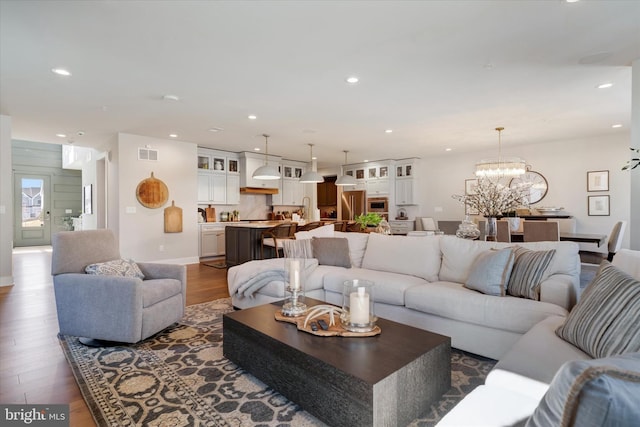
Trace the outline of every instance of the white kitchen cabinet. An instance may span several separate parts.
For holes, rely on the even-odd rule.
[[[396,179],[395,188],[395,204],[399,206],[408,205],[415,205],[416,201],[414,179],[408,178],[410,179]]]
[[[225,227],[215,224],[202,224],[200,232],[200,257],[217,256],[225,255]]]
[[[370,179],[366,181],[366,186],[367,196],[388,195],[390,191],[390,184],[388,178],[383,179],[377,178],[379,179]]]
[[[223,204],[227,203],[226,192],[227,194],[227,188],[226,175],[223,171],[222,173],[210,171],[198,170],[198,180],[197,182],[198,190],[197,194],[199,203],[219,204]]]
[[[416,187],[416,176],[418,171],[416,167],[418,159],[414,158],[397,160],[395,167],[395,205],[399,206],[408,205],[413,205],[417,204]]]
[[[287,205],[300,206],[303,204],[304,190],[304,184],[300,183],[296,180],[288,180],[286,179],[282,181],[282,205]]]
[[[228,173],[226,181],[226,205],[236,205],[240,203],[240,178],[238,174],[234,174]]]
[[[270,195],[267,197],[268,203],[268,204],[272,206],[283,205],[283,197],[282,180],[278,180],[278,192],[279,193]]]

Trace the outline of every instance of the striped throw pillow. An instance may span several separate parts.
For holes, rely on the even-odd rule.
[[[507,288],[507,293],[512,296],[522,297],[535,300],[539,300],[539,293],[540,283],[546,278],[545,274],[552,260],[555,253],[555,249],[546,251],[534,251],[518,246],[514,249],[515,260]]]
[[[311,239],[284,239],[282,240],[284,256],[287,258],[313,258],[313,251],[311,243]]]
[[[604,260],[597,275],[584,292],[583,296],[567,317],[563,325],[556,329],[556,335],[579,348],[586,353],[595,358],[609,357],[626,353],[640,351],[640,282]]]

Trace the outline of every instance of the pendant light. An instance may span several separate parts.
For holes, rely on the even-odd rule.
[[[253,179],[264,180],[273,180],[280,179],[280,174],[277,168],[268,164],[268,139],[269,135],[263,134],[265,138],[265,164],[254,171],[252,175]]]
[[[335,183],[336,186],[353,186],[357,185],[356,179],[353,176],[344,174],[337,179]],[[348,164],[347,157],[348,150],[342,150],[345,154],[345,165]]]
[[[502,127],[498,127],[494,129],[498,131],[499,139],[499,144],[498,159],[486,160],[482,160],[476,164],[476,168],[475,175],[478,177],[494,178],[503,177],[512,177],[521,175],[526,172],[526,165],[525,161],[519,158],[501,158],[501,132],[505,129]]]
[[[324,178],[318,173],[312,169],[303,174],[299,179],[299,182],[304,183],[320,183],[324,182]],[[311,158],[310,162],[311,164],[311,168],[313,168],[313,144],[310,143],[310,154]]]

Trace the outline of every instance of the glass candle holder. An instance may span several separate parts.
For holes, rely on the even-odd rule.
[[[342,307],[344,312],[341,318],[342,325],[346,330],[354,332],[368,332],[374,329],[377,319],[374,313],[374,302],[373,293],[374,283],[368,280],[357,279],[345,281],[343,285],[343,303]]]
[[[282,314],[286,316],[299,316],[305,313],[307,309],[307,305],[303,302],[304,296],[305,274],[305,258],[285,258],[285,281],[285,301],[282,308]]]

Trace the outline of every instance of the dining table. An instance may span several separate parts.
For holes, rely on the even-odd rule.
[[[608,235],[602,234],[590,234],[580,233],[560,232],[560,241],[572,241],[582,243],[593,243],[600,247],[605,241]],[[512,242],[524,242],[524,233],[516,231],[511,231],[511,238]]]

